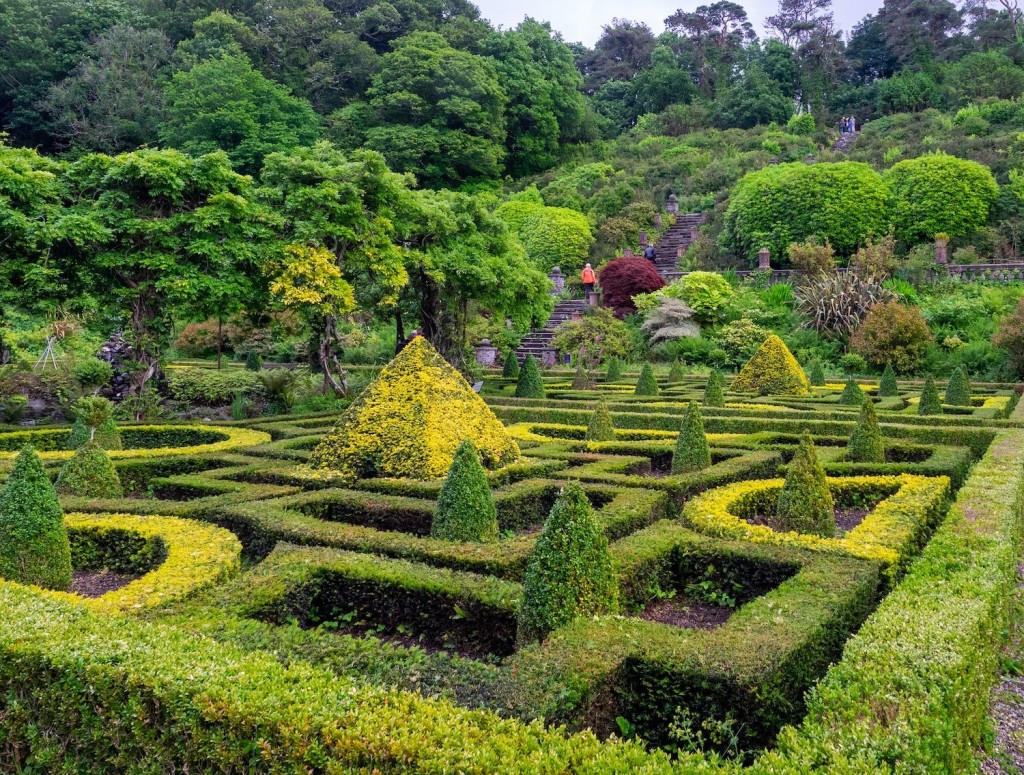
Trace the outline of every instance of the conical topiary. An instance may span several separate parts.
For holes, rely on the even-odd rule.
[[[56,489],[59,495],[95,498],[119,498],[123,496],[123,489],[117,473],[106,451],[93,441],[79,449],[71,459],[63,465],[56,482]]]
[[[250,371],[261,371],[263,367],[263,359],[261,355],[254,350],[250,350],[246,355],[245,368]]]
[[[66,590],[71,582],[70,544],[57,494],[46,473],[39,457],[29,445],[19,453],[9,477],[0,494],[0,578],[50,589]]]
[[[520,372],[520,368],[518,360],[514,351],[510,350],[505,353],[502,376],[507,379],[518,379]]]
[[[920,398],[918,408],[918,415],[924,416],[931,415],[938,415],[942,414],[942,406],[940,397],[933,378],[929,373],[926,378],[925,383]]]
[[[778,336],[773,334],[768,337],[754,356],[745,364],[731,386],[734,392],[751,392],[760,395],[810,395],[810,384],[801,367],[785,344]]]
[[[801,438],[799,446],[787,469],[785,481],[777,502],[776,516],[778,529],[783,532],[795,532],[819,535],[823,537],[834,537],[836,528],[833,499],[828,486],[825,473],[818,460],[810,434],[805,431]]]
[[[615,432],[612,418],[605,401],[600,400],[591,416],[586,433],[586,440],[591,441],[611,441],[615,439]]]
[[[818,359],[812,362],[808,375],[808,378],[811,386],[825,386],[825,374],[821,363]]]
[[[93,436],[93,442],[105,450],[111,451],[120,450],[123,448],[122,438],[119,430],[114,420],[111,418],[104,421],[101,425],[97,427]]]
[[[578,362],[577,365],[572,384],[572,388],[575,390],[587,390],[593,388],[594,386],[587,371],[584,368],[582,362]]]
[[[721,371],[715,369],[710,372],[705,391],[703,404],[707,407],[716,407],[720,408],[725,406],[724,387],[725,382],[724,377]]]
[[[620,380],[622,377],[622,364],[620,360],[614,356],[609,359],[607,364],[606,379],[607,382],[614,382]]]
[[[945,394],[945,404],[956,406],[971,406],[971,387],[969,377],[961,365],[953,371],[948,382]]]
[[[635,388],[635,395],[640,396],[655,396],[659,395],[660,390],[651,364],[645,362],[642,366],[638,381]]]
[[[880,380],[878,393],[879,397],[893,397],[898,395],[899,391],[896,375],[891,363],[887,363]]]
[[[684,377],[684,371],[683,366],[680,360],[676,359],[673,363],[667,379],[667,383],[672,384],[682,383]]]
[[[873,403],[868,396],[864,396],[862,409],[857,423],[851,435],[848,445],[848,452],[849,458],[852,462],[867,463],[885,463],[885,451],[880,429]]]
[[[543,382],[537,362],[533,355],[528,354],[521,367],[514,395],[520,398],[544,398],[546,394]]]
[[[431,537],[451,541],[474,542],[489,542],[497,540],[499,532],[496,507],[493,500],[489,483],[472,441],[467,439],[461,443],[457,450],[445,481],[440,491],[435,507],[431,528]]]
[[[672,459],[672,474],[681,474],[701,470],[711,465],[711,457],[700,410],[695,401],[690,401],[684,416]]]
[[[853,377],[849,377],[841,394],[839,402],[841,405],[852,406],[860,406],[864,401],[865,395]]]
[[[81,417],[76,417],[66,444],[67,450],[76,450],[89,443],[91,434],[89,429]]]
[[[343,413],[335,428],[313,451],[310,462],[313,467],[333,470],[340,481],[375,476],[427,480],[443,478],[449,470],[457,448],[467,438],[473,442],[485,468],[496,469],[514,462],[520,458],[519,447],[488,406],[459,373],[422,337],[415,337],[380,373]]]
[[[578,617],[616,612],[618,605],[618,592],[606,538],[579,483],[569,482],[549,514],[529,561],[524,582],[518,627],[518,641],[525,643],[545,637],[548,633]]]

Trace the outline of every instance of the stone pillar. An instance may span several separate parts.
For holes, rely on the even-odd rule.
[[[573,311],[571,314],[571,321],[581,321],[583,318],[583,314],[578,311]]]
[[[491,345],[489,339],[484,339],[477,345],[475,353],[477,362],[482,366],[486,368],[491,368],[495,366],[497,361],[497,348]]]
[[[551,346],[544,346],[541,351],[540,361],[543,368],[551,368],[557,365],[557,350]]]
[[[677,197],[673,194],[669,194],[667,201],[666,207],[666,211],[670,214],[677,214],[679,209]]]
[[[762,247],[758,254],[758,271],[771,271],[770,258],[770,252],[768,248]]]
[[[654,226],[657,228],[661,228],[663,221],[661,212],[654,215]]]
[[[639,237],[639,242],[642,247],[646,247],[648,243],[648,235],[647,231],[641,231]]]
[[[700,226],[695,226],[691,228],[691,232],[690,236],[691,238],[691,242],[697,241],[700,235]]]
[[[599,294],[597,291],[593,291],[588,294],[587,298],[588,306],[595,307],[599,306]]]
[[[565,283],[565,278],[562,274],[558,266],[552,268],[549,278],[553,284],[552,295],[559,295],[564,291]]]
[[[633,252],[631,249],[626,249],[624,252],[624,256],[622,257],[633,257]]]
[[[948,264],[948,238],[944,237],[936,237],[934,245],[935,247],[935,260],[937,264],[945,265]]]
[[[680,246],[677,246],[677,258],[681,258],[685,255],[686,249],[687,248],[682,245],[678,245]]]

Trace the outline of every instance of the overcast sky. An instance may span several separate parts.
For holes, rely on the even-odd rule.
[[[615,17],[646,21],[656,34],[662,32],[664,19],[678,9],[692,10],[701,5],[710,4],[711,0],[633,0],[626,2],[607,0],[474,0],[481,10],[483,16],[496,25],[513,28],[526,16],[551,23],[554,29],[561,32],[567,42],[581,41],[591,47],[601,34],[601,27]],[[833,9],[838,26],[848,33],[855,23],[881,6],[881,0],[834,0]],[[760,36],[764,30],[764,19],[776,11],[779,0],[740,0]]]

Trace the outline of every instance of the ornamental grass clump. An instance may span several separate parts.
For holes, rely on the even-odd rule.
[[[505,353],[502,373],[502,377],[509,379],[518,379],[520,372],[520,368],[519,363],[514,351],[510,350]]]
[[[611,441],[615,439],[615,431],[613,421],[606,403],[602,398],[598,403],[591,416],[586,433],[586,440],[591,441]]]
[[[944,404],[958,406],[971,406],[971,387],[969,377],[962,366],[956,368],[951,375],[946,388]]]
[[[514,396],[521,398],[544,398],[546,394],[539,367],[533,355],[529,354],[525,359],[520,370]]]
[[[19,454],[0,495],[0,577],[7,580],[57,590],[66,590],[71,582],[70,544],[57,494],[46,473],[39,457],[31,446],[26,446]]]
[[[865,463],[885,463],[884,445],[876,413],[871,399],[867,396],[863,396],[863,404],[859,418],[849,440],[848,447],[849,458],[852,462]]]
[[[674,384],[681,383],[684,378],[684,371],[682,363],[678,358],[673,363],[668,376],[667,381],[668,384]]]
[[[926,376],[925,383],[920,398],[918,408],[918,416],[940,415],[943,413],[941,400],[933,378],[930,374]]]
[[[879,385],[879,389],[878,393],[879,397],[893,397],[898,395],[899,391],[896,375],[891,363],[886,363]]]
[[[810,395],[810,384],[806,375],[786,345],[778,336],[773,334],[768,337],[759,349],[742,368],[732,385],[732,390],[736,392],[749,392],[761,395]]]
[[[430,533],[433,538],[451,541],[470,542],[491,542],[497,540],[499,532],[496,507],[493,500],[489,483],[472,441],[467,439],[461,443],[456,452],[450,469],[438,497],[433,516]]]
[[[725,384],[724,376],[721,371],[715,369],[710,372],[705,390],[704,399],[704,406],[721,408],[725,406],[724,388]]]
[[[645,362],[642,366],[638,381],[635,388],[635,395],[640,396],[655,396],[659,395],[660,390],[651,364]]]
[[[849,377],[840,396],[839,404],[846,406],[859,406],[864,402],[865,395],[856,381],[851,377]]]
[[[787,473],[783,487],[778,498],[776,511],[777,529],[782,532],[795,532],[817,535],[823,537],[834,537],[836,528],[833,498],[828,486],[825,473],[817,457],[810,434],[805,431],[801,438],[799,446],[787,469]]]
[[[332,433],[325,437],[313,451],[310,462],[313,467],[335,471],[341,481],[367,477],[386,477],[431,480],[441,479],[447,474],[458,446],[467,438],[473,442],[485,468],[496,469],[514,462],[521,457],[519,447],[483,400],[457,371],[441,357],[425,338],[418,337],[409,343],[345,411]]]
[[[816,360],[811,364],[808,378],[811,386],[815,386],[819,387],[825,385],[825,377],[824,370],[820,361]]]
[[[118,475],[107,452],[93,441],[78,449],[72,458],[63,465],[56,481],[56,489],[59,495],[95,498],[123,498],[123,489]]]
[[[614,382],[620,380],[622,377],[622,363],[617,357],[611,357],[607,363],[606,382]]]
[[[672,461],[672,474],[680,474],[703,470],[711,465],[711,457],[700,410],[696,402],[691,401],[688,405],[673,454]]]
[[[518,625],[518,641],[527,643],[544,638],[547,634],[579,617],[616,612],[618,605],[618,592],[606,537],[596,519],[586,495],[578,482],[569,482],[549,514],[529,561],[523,587],[523,594]]]

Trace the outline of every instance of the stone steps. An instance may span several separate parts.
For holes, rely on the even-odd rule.
[[[664,235],[656,246],[656,254],[655,269],[668,281],[681,275],[678,269],[678,261],[680,249],[684,252],[693,243],[693,231],[701,226],[704,222],[706,217],[704,213],[678,215],[675,222]]]
[[[588,308],[587,301],[580,299],[569,299],[557,302],[549,318],[541,328],[535,329],[525,336],[516,351],[517,360],[521,363],[525,360],[526,356],[532,354],[539,362],[543,353],[549,346],[559,326],[571,319],[576,314],[583,314]]]

